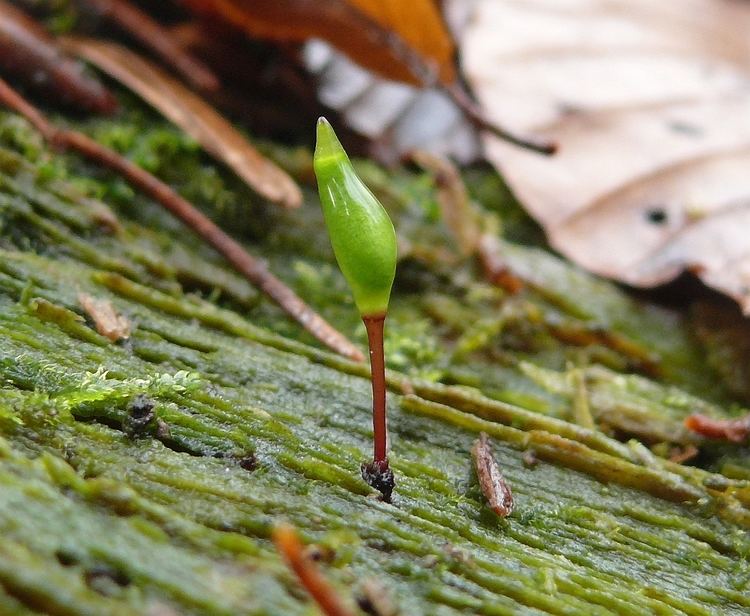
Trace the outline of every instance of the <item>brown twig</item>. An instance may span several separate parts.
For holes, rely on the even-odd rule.
[[[512,493],[499,468],[492,452],[487,434],[482,432],[474,444],[471,451],[480,487],[491,508],[501,517],[505,518],[513,511],[514,503]]]
[[[186,51],[169,30],[162,26],[147,14],[126,0],[83,0],[101,16],[115,23],[176,70],[200,90],[211,92],[216,91],[220,85],[218,78],[209,67]]]
[[[50,123],[41,112],[29,103],[0,78],[0,103],[23,115],[54,147],[73,150],[92,161],[113,170],[159,203],[187,225],[225,257],[236,270],[271,298],[315,337],[333,350],[356,361],[363,361],[364,357],[360,350],[307,305],[289,288],[271,273],[264,264],[253,257],[239,244],[191,204],[160,180],[115,152],[79,132],[59,129]]]
[[[307,555],[294,527],[288,524],[280,524],[274,528],[272,537],[277,549],[283,556],[286,562],[296,575],[303,586],[327,616],[353,616],[353,612],[346,607],[334,589],[321,573],[316,565]]]
[[[107,114],[115,111],[117,102],[113,95],[96,79],[85,74],[79,64],[66,56],[40,24],[25,13],[7,2],[0,0],[0,71],[6,75],[10,75],[23,81],[31,87],[43,90],[53,95],[58,101],[81,110]]]

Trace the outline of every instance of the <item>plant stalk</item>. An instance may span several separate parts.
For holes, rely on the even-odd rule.
[[[387,456],[387,432],[385,375],[383,333],[384,329],[385,313],[380,314],[363,316],[363,321],[367,330],[369,349],[373,398],[373,461],[385,469],[388,465]]]

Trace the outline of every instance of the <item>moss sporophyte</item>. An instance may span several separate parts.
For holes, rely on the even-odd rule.
[[[337,262],[352,291],[355,302],[367,330],[370,354],[373,401],[373,428],[374,450],[372,463],[362,463],[362,475],[367,483],[382,493],[385,500],[389,501],[394,485],[394,476],[388,464],[383,329],[397,262],[397,245],[394,227],[385,209],[357,175],[347,155],[329,122],[321,117],[318,121],[314,166],[325,221]]]

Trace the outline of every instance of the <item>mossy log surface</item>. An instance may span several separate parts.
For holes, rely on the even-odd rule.
[[[366,162],[360,169],[390,209],[405,247],[387,325],[391,462],[398,478],[393,504],[381,503],[359,476],[359,464],[370,455],[370,388],[366,369],[321,349],[179,224],[120,180],[69,155],[50,153],[21,119],[5,113],[0,122],[0,614],[313,614],[317,612],[268,540],[273,525],[285,519],[298,527],[305,541],[319,546],[324,572],[352,607],[364,580],[377,579],[402,614],[747,614],[750,609],[750,488],[743,450],[710,449],[701,469],[668,461],[670,449],[704,444],[681,428],[683,416],[696,411],[717,415],[739,412],[721,345],[702,347],[686,317],[632,300],[615,287],[571,268],[540,248],[505,242],[505,258],[527,285],[514,297],[486,283],[473,263],[453,259],[430,177],[401,170],[388,174]],[[309,189],[301,212],[282,211],[258,202],[178,133],[124,96],[126,112],[117,120],[79,121],[78,126],[169,181],[239,238],[335,325],[364,347],[365,335],[333,260],[315,198]],[[480,431],[486,432],[515,497],[515,511],[503,521],[487,507],[473,474],[470,449]],[[80,292],[109,301],[132,322],[132,337],[117,344],[98,334],[79,304]],[[504,214],[506,237],[534,237],[514,213],[496,178],[478,170],[469,183],[488,214]],[[309,152],[276,152],[289,170],[310,181]],[[154,418],[135,424],[128,411],[137,395],[154,401]]]

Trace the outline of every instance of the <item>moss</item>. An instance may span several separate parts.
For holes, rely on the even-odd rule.
[[[313,610],[267,539],[272,525],[285,518],[332,554],[324,572],[347,598],[362,578],[378,577],[405,614],[747,613],[750,496],[743,452],[718,450],[706,469],[680,466],[653,454],[641,444],[675,438],[675,428],[692,408],[723,415],[732,398],[705,360],[684,316],[635,300],[537,248],[506,243],[508,260],[533,283],[514,299],[484,283],[472,262],[447,264],[416,251],[401,264],[389,315],[391,461],[399,478],[393,506],[371,497],[357,470],[370,448],[368,369],[325,352],[156,205],[71,155],[50,155],[22,122],[2,114],[0,128],[0,603],[8,613],[131,614],[171,609],[190,614],[308,614]],[[126,97],[126,114],[116,120],[81,121],[79,126],[151,165],[219,221],[227,222],[249,249],[268,258],[272,268],[351,338],[365,340],[335,267],[311,189],[301,211],[287,212],[246,197],[246,190],[176,133]],[[434,208],[419,201],[433,189],[426,177],[400,169],[389,175],[370,165],[383,201],[412,246],[450,241]],[[516,511],[504,522],[491,515],[472,477],[469,450],[478,430],[487,432],[516,499]],[[78,305],[79,292],[109,299],[133,324],[132,340],[112,345],[89,328]],[[570,422],[574,394],[568,374],[569,361],[580,368],[596,430]],[[142,434],[125,428],[131,401],[143,394],[153,401],[155,417]],[[616,417],[642,440],[630,447],[602,429]],[[101,227],[102,200],[119,219],[119,230]],[[190,176],[219,179],[202,188]],[[522,459],[530,450],[540,462],[530,467]]]

